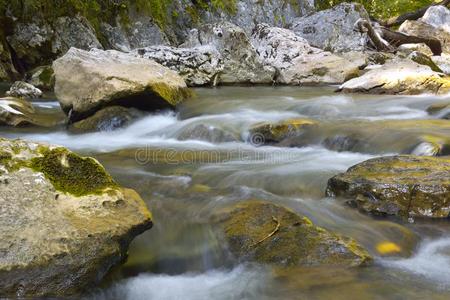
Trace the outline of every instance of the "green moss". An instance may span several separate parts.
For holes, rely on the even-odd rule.
[[[57,148],[52,150],[46,149],[41,149],[43,157],[36,157],[31,160],[30,166],[34,171],[42,172],[47,179],[52,183],[55,189],[72,194],[76,196],[82,196],[90,194],[99,194],[103,193],[105,189],[118,187],[117,185],[108,173],[104,170],[105,169],[92,158],[83,158],[63,148]]]
[[[155,92],[161,97],[169,103],[174,106],[175,106],[183,100],[186,99],[193,97],[194,95],[192,90],[188,88],[174,88],[166,84],[161,82],[162,83],[154,84],[152,86],[152,91]]]

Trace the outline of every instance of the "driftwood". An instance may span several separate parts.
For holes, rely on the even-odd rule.
[[[416,43],[424,43],[430,48],[434,55],[438,55],[438,56],[442,54],[442,46],[440,41],[434,38],[426,38],[415,36],[409,35],[399,32],[391,30],[385,27],[381,26],[377,24],[373,25],[368,20],[360,19],[355,23],[355,27],[361,32],[366,32],[372,44],[378,51],[389,52],[394,52],[396,48],[403,44]]]
[[[446,6],[450,5],[450,0],[443,0],[443,1],[426,6],[413,12],[411,12],[401,15],[400,16],[391,18],[386,21],[376,21],[379,23],[383,26],[386,27],[390,27],[399,26],[404,22],[408,20],[417,20],[422,17],[423,17],[426,12],[430,7],[438,5]]]

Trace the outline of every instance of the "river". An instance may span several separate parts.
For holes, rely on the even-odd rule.
[[[432,96],[382,96],[335,94],[332,87],[224,87],[211,89],[195,89],[197,97],[183,104],[177,112],[160,112],[144,116],[126,128],[111,132],[71,134],[62,126],[50,129],[28,128],[0,128],[0,136],[21,138],[66,146],[79,153],[97,158],[121,185],[137,190],[153,212],[155,227],[133,240],[127,262],[111,272],[99,287],[85,296],[92,299],[450,299],[450,246],[449,223],[442,221],[420,221],[408,222],[396,219],[382,219],[363,215],[341,201],[324,197],[327,180],[353,165],[376,156],[404,153],[427,154],[427,146],[417,141],[417,136],[432,134],[450,136],[450,126],[420,126],[424,120],[437,119],[426,112],[427,106],[449,98]],[[230,256],[225,246],[215,238],[207,219],[216,209],[244,199],[260,199],[282,204],[310,218],[315,224],[335,232],[352,237],[368,249],[375,258],[374,266],[354,269],[341,269],[328,267],[300,268],[285,270],[273,269],[253,264],[241,264]],[[306,118],[322,124],[313,136],[305,136],[300,147],[283,147],[263,145],[249,137],[249,129],[256,123]],[[52,118],[62,118],[62,112],[51,94],[35,104],[36,109]],[[393,241],[402,250],[395,255],[383,255],[377,251],[377,244]],[[349,150],[339,140],[346,135],[363,137],[369,143],[355,145]],[[198,139],[193,128],[210,129],[212,138],[208,141]]]

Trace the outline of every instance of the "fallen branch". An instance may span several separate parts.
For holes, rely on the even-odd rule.
[[[450,0],[443,0],[443,1],[426,6],[417,10],[413,12],[411,12],[401,15],[400,16],[391,18],[386,21],[381,21],[379,22],[382,26],[389,27],[399,26],[404,22],[408,20],[417,20],[422,17],[423,17],[426,12],[430,7],[439,5],[446,6],[450,5]]]
[[[402,44],[419,43],[424,43],[430,48],[434,55],[438,55],[438,56],[442,54],[442,46],[440,41],[434,38],[426,38],[415,36],[405,34],[400,32],[394,31],[374,23],[378,26],[374,26],[367,20],[363,19],[359,19],[355,24],[355,28],[359,31],[367,34],[372,44],[376,50],[386,52],[392,52]]]
[[[250,247],[254,247],[260,244],[274,235],[278,232],[280,227],[280,223],[276,218],[272,216],[272,221],[275,222],[276,222],[276,226],[274,230],[269,234],[260,240],[255,243],[251,245],[250,246]]]

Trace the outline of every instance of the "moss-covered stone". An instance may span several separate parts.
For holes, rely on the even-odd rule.
[[[352,239],[343,237],[316,226],[306,217],[299,215],[287,208],[262,201],[250,200],[225,209],[215,215],[214,220],[233,254],[242,260],[248,260],[278,266],[289,267],[306,265],[308,266],[324,264],[338,266],[358,266],[370,263],[371,257],[363,248]]]
[[[98,162],[92,158],[84,158],[64,148],[56,148],[54,149],[46,149],[42,151],[42,157],[36,157],[31,160],[30,166],[33,170],[38,171],[43,173],[47,179],[51,181],[55,189],[72,194],[76,196],[82,196],[90,194],[102,194],[106,189],[117,188],[117,185],[112,178]]]
[[[318,125],[316,121],[308,119],[290,119],[275,123],[269,123],[265,122],[256,124],[250,128],[249,133],[249,142],[259,145],[266,144],[271,144],[280,142],[287,138],[301,135],[305,130],[312,126]]]
[[[356,207],[365,212],[380,215],[396,215],[408,217],[448,218],[450,211],[450,157],[425,157],[402,155],[403,156],[382,157],[369,160],[352,167],[345,173],[340,174],[330,179],[328,183],[327,192],[328,196],[342,197],[348,199],[349,204]]]

